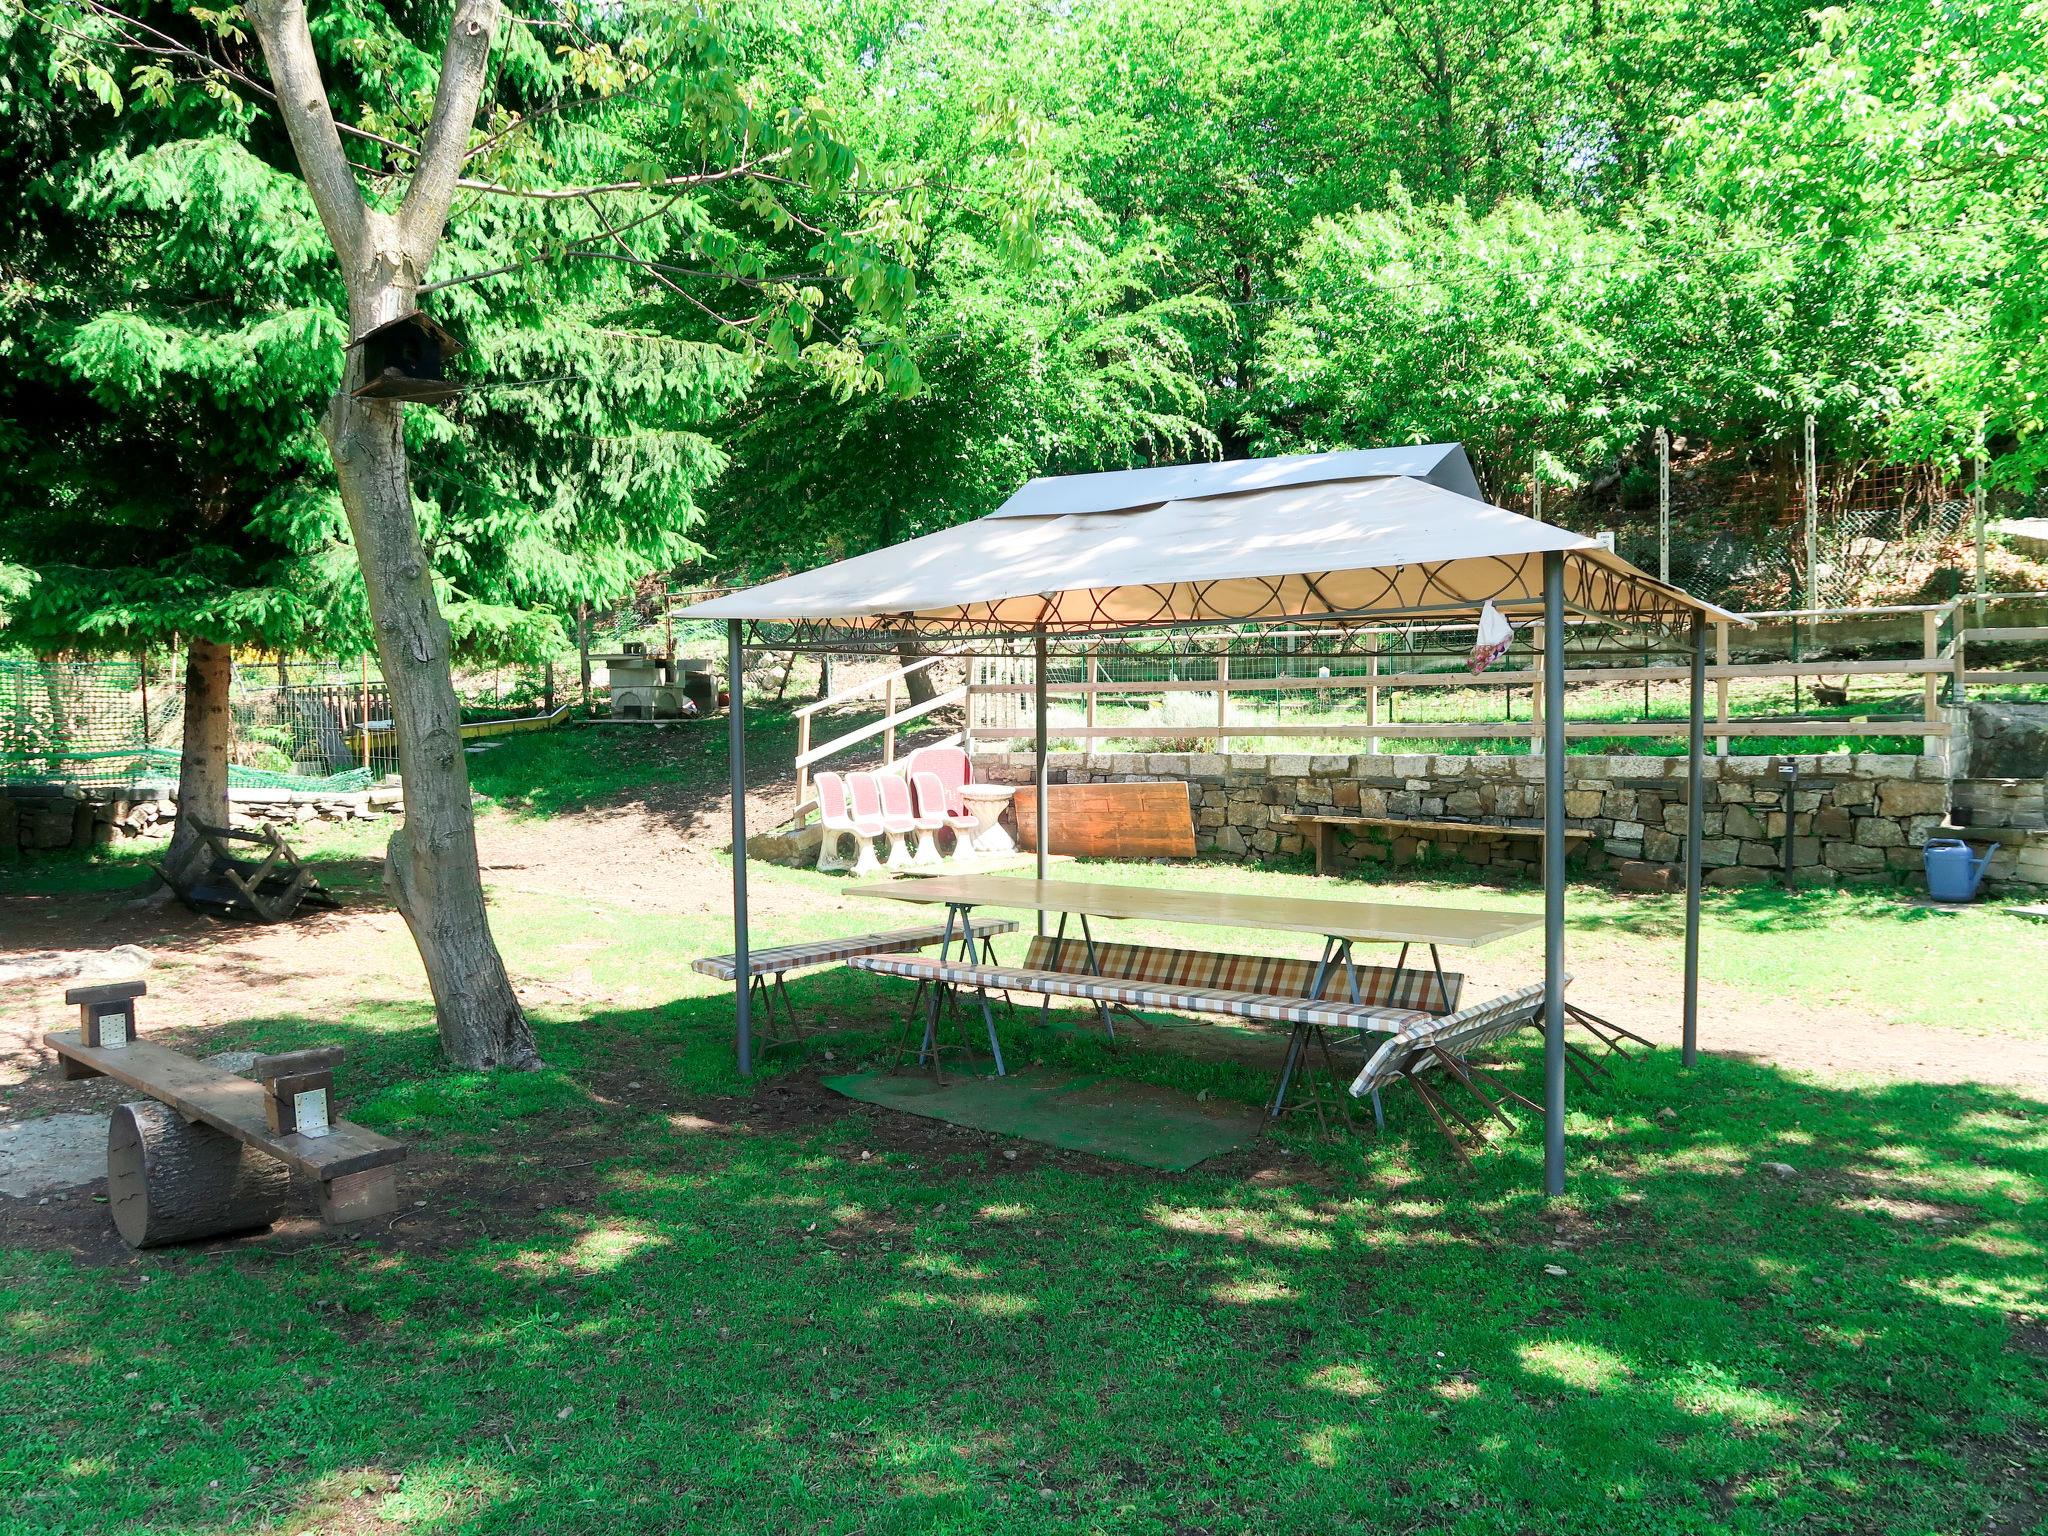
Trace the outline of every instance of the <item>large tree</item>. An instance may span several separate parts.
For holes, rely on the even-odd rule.
[[[533,1044],[487,927],[449,665],[458,647],[531,632],[534,607],[609,596],[642,572],[693,554],[694,491],[723,461],[694,425],[741,389],[756,356],[779,351],[857,390],[891,367],[849,335],[811,339],[834,306],[812,284],[766,268],[726,226],[775,228],[783,186],[829,187],[855,168],[817,112],[758,110],[732,58],[745,33],[699,17],[660,22],[660,35],[599,38],[557,19],[570,40],[552,53],[524,23],[501,36],[501,7],[464,2],[431,44],[415,34],[433,19],[340,7],[323,15],[318,44],[303,5],[261,5],[250,17],[263,57],[242,36],[240,15],[173,6],[138,16],[90,4],[41,14],[54,49],[51,72],[116,110],[193,113],[205,102],[251,127],[246,149],[266,171],[292,177],[254,216],[290,222],[297,269],[321,271],[345,317],[314,343],[324,410],[318,418],[339,496],[311,484],[272,488],[271,525],[314,547],[352,549],[397,722],[409,817],[389,848],[387,881],[424,958],[449,1056],[471,1066],[531,1062]],[[474,391],[452,414],[356,396],[361,355],[342,344],[414,309],[437,255],[449,262],[439,311],[468,330]],[[888,315],[912,286],[875,237],[820,234],[816,274],[843,287],[847,312]],[[695,289],[723,328],[718,343],[665,336],[647,326],[647,293]],[[908,217],[888,198],[862,204],[885,233]],[[107,63],[125,51],[144,60],[124,82]],[[494,98],[481,124],[488,59]]]

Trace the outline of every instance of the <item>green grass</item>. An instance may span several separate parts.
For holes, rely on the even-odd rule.
[[[1964,1533],[2037,1530],[2047,1507],[2048,1377],[2028,1318],[2048,1309],[2048,1105],[1988,1087],[1821,1082],[1743,1060],[1651,1054],[1571,1099],[1571,1196],[1559,1207],[1537,1199],[1540,1140],[1528,1125],[1460,1174],[1410,1094],[1391,1095],[1389,1135],[1323,1144],[1293,1125],[1249,1161],[1179,1176],[1043,1156],[963,1134],[926,1139],[832,1099],[794,1121],[778,1110],[793,1073],[877,1061],[894,1035],[902,990],[847,971],[798,978],[799,1004],[829,1031],[747,1083],[730,1063],[731,995],[686,967],[730,940],[722,917],[500,890],[497,931],[516,975],[558,988],[533,1008],[547,1069],[513,1078],[449,1072],[439,1064],[425,1002],[374,997],[320,1009],[257,986],[208,1047],[346,1043],[346,1109],[470,1176],[433,1190],[431,1211],[480,1228],[447,1246],[384,1234],[285,1252],[275,1242],[136,1255],[109,1268],[23,1247],[0,1249],[0,1363],[12,1432],[0,1446],[0,1533],[579,1532],[1629,1532]],[[1937,914],[1878,893],[1744,891],[1707,901],[1707,977],[1750,998],[1829,997],[1901,1021],[2034,1035],[2048,1027],[2041,934],[1994,908]],[[702,790],[712,747],[643,744],[649,767],[586,730],[473,757],[478,787],[520,815],[558,814],[588,799]],[[1256,1102],[1263,1074],[1225,1060],[1108,1048],[1089,1032],[1008,1025],[1013,1061],[1083,1067]],[[1538,894],[1425,879],[1357,883],[1219,864],[1087,870],[1098,878],[1533,909]],[[1573,955],[1676,967],[1680,903],[1573,889]],[[756,868],[759,942],[875,927],[901,915],[814,873]],[[37,863],[4,876],[17,897],[133,874],[125,858]],[[346,874],[381,828],[311,830],[307,843]],[[365,974],[404,974],[406,937],[382,933]],[[1273,947],[1276,936],[1201,931],[1203,941]],[[1532,938],[1498,952],[1534,964]]]

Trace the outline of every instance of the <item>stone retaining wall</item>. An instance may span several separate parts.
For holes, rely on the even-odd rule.
[[[0,859],[17,857],[22,853],[95,848],[137,837],[167,839],[178,815],[175,789],[145,785],[116,789],[47,788],[35,786],[0,786]],[[231,826],[249,826],[261,823],[293,824],[316,820],[339,821],[403,813],[402,789],[395,785],[342,793],[327,793],[273,789],[232,789],[229,793]]]
[[[1052,782],[1187,781],[1200,851],[1264,857],[1298,855],[1312,847],[1288,817],[1308,813],[1541,825],[1543,761],[1535,756],[1162,754],[1062,754],[1048,763]],[[1794,877],[1813,884],[1868,884],[1920,878],[1922,845],[1945,826],[1950,791],[1941,759],[1916,756],[1839,754],[1797,757],[1799,777],[1791,809]],[[1568,824],[1593,834],[1578,859],[1596,870],[1629,860],[1669,865],[1682,857],[1687,765],[1678,757],[1573,755],[1566,760]],[[1702,860],[1711,885],[1760,884],[1781,868],[1787,806],[1779,758],[1727,757],[1707,761]],[[1504,874],[1533,873],[1541,850],[1538,839],[1483,839],[1459,834],[1448,838],[1390,837],[1379,847],[1395,861],[1432,860],[1476,865]],[[999,782],[1029,783],[1033,767],[1027,753],[977,753],[976,776]],[[2048,881],[2048,870],[2018,869],[2021,853],[2007,850],[1993,867],[1993,878]]]

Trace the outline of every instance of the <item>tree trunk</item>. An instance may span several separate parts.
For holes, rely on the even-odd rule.
[[[400,402],[352,398],[363,371],[361,349],[350,349],[342,386],[322,419],[364,580],[398,742],[407,817],[389,844],[384,878],[421,954],[435,1003],[444,1052],[458,1066],[537,1066],[532,1034],[490,933],[478,862],[446,623],[438,608],[411,497]],[[278,110],[348,288],[351,335],[358,338],[415,310],[417,289],[439,246],[484,90],[493,43],[505,15],[501,0],[454,0],[434,101],[403,203],[396,211],[368,205],[339,137],[303,0],[250,0],[246,12],[268,65]]]
[[[479,867],[457,696],[452,684],[451,634],[438,606],[410,492],[400,402],[352,398],[362,368],[358,351],[323,420],[365,584],[396,735],[406,804],[404,823],[389,842],[383,879],[419,950],[435,1002],[443,1051],[457,1066],[530,1068],[539,1064],[532,1033],[491,935]],[[353,333],[360,335],[415,308],[410,284],[389,280],[377,287],[349,285],[366,296],[352,305]]]
[[[903,679],[910,707],[927,703],[936,696],[937,690],[932,678],[930,666],[906,675]],[[922,648],[913,642],[903,642],[898,645],[897,652],[901,665],[910,666],[923,659],[926,654]]]
[[[177,823],[163,866],[180,882],[200,874],[207,848],[197,829],[201,822],[224,828],[229,824],[228,769],[232,739],[231,692],[233,651],[226,645],[195,637],[188,640],[179,778]]]
[[[108,1144],[108,1205],[118,1233],[129,1246],[139,1249],[268,1228],[283,1211],[292,1186],[288,1166],[206,1125],[188,1122],[172,1108],[151,1099],[117,1105],[110,1118]]]

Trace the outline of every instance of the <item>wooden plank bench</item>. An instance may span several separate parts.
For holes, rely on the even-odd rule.
[[[1335,838],[1341,833],[1362,834],[1378,830],[1432,841],[1461,834],[1468,838],[1497,838],[1510,840],[1543,839],[1543,827],[1489,823],[1330,814],[1297,814],[1286,818],[1309,832],[1315,852],[1315,873],[1326,874],[1335,850]],[[1567,850],[1590,839],[1594,834],[1583,829],[1568,829],[1564,834]]]
[[[783,982],[787,972],[843,963],[865,955],[913,951],[946,941],[952,931],[943,923],[918,927],[750,949],[748,968],[751,994],[763,1020],[764,1048],[801,1038],[801,1027]],[[735,954],[698,958],[691,966],[698,973],[728,982],[738,979]],[[974,935],[981,940],[982,958],[992,960],[994,954],[987,941],[995,935],[1015,932],[1019,925],[1015,920],[990,920],[974,923]],[[786,1024],[792,1033],[784,1037],[772,1034],[779,1024]]]
[[[86,1045],[76,1030],[47,1033],[43,1042],[60,1057],[66,1078],[104,1075],[157,1101],[118,1106],[109,1144],[109,1205],[119,1231],[132,1246],[145,1247],[268,1226],[281,1208],[292,1171],[319,1181],[322,1222],[334,1227],[388,1214],[397,1207],[396,1165],[405,1158],[404,1144],[328,1114],[325,1132],[272,1129],[277,1095],[267,1084],[132,1037],[120,1047]],[[340,1053],[315,1050],[259,1059],[253,1071],[266,1072],[274,1085],[317,1078]],[[246,1158],[244,1147],[263,1156]]]

